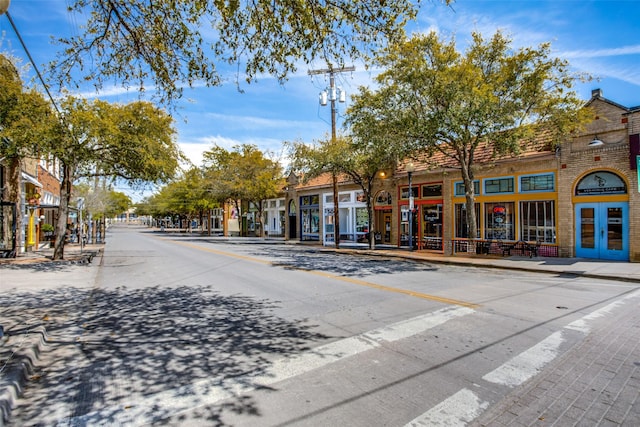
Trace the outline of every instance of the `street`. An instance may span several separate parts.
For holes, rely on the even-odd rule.
[[[435,264],[369,255],[348,255],[314,246],[268,242],[251,244],[185,233],[164,233],[143,228],[117,226],[110,229],[102,258],[89,265],[2,270],[3,280],[12,279],[15,286],[0,297],[4,324],[44,325],[48,336],[36,368],[13,411],[9,425],[193,425],[203,426],[348,425],[353,426],[470,425],[528,381],[535,378],[588,338],[591,331],[615,331],[620,319],[637,309],[640,294],[637,284],[572,276]]]

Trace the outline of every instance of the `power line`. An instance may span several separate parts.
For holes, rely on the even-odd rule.
[[[6,15],[16,35],[22,46],[38,77],[57,112],[61,117],[61,113],[54,99],[49,90],[48,86],[45,81],[37,66],[30,53],[9,12],[6,10]]]

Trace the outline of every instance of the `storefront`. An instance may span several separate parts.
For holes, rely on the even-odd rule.
[[[412,233],[412,244],[419,249],[425,249],[443,251],[443,226],[444,222],[443,207],[443,182],[434,182],[432,183],[417,183],[411,186],[411,191],[408,186],[400,188],[399,206],[400,212],[400,246],[409,246],[409,229]],[[413,211],[411,209],[410,193],[413,198]],[[411,228],[409,223],[411,220]]]
[[[369,224],[366,203],[363,190],[354,190],[350,191],[343,191],[338,193],[338,198],[340,242],[362,243],[368,242]],[[326,244],[334,244],[335,240],[334,214],[335,204],[333,198],[333,193],[323,193],[323,242]]]
[[[278,199],[270,199],[263,201],[263,212],[265,236],[284,236],[285,218],[285,198],[280,198]]]
[[[540,251],[545,256],[557,256],[557,183],[556,173],[552,171],[541,171],[537,172],[517,174],[506,176],[492,176],[474,181],[476,227],[478,234],[476,238],[488,242],[511,242],[520,241],[531,242],[541,246]],[[465,187],[462,181],[455,181],[453,185],[453,197],[455,237],[459,239],[468,239],[466,208]]]
[[[393,198],[391,192],[384,190],[380,190],[374,198],[374,204],[375,226],[374,235],[376,244],[383,244],[387,245],[392,243],[392,226],[393,204]]]
[[[300,227],[301,225],[300,239],[304,241],[320,241],[320,210],[319,197],[318,193],[313,195],[309,195],[301,196],[299,200],[300,210]]]
[[[629,260],[629,216],[628,187],[624,180],[616,173],[604,170],[587,173],[576,185],[574,199],[576,224],[575,237],[576,246],[575,251],[578,257],[625,261]]]

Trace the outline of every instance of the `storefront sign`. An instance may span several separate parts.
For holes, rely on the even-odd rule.
[[[613,173],[604,171],[598,171],[590,174],[584,177],[578,184],[576,188],[576,195],[589,195],[612,194],[626,194],[627,190],[624,181],[617,175]]]

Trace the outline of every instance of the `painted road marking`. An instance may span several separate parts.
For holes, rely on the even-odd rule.
[[[591,331],[590,322],[612,313],[614,309],[632,299],[640,297],[640,291],[635,291],[568,324],[561,330],[550,335],[546,338],[503,364],[481,378],[487,381],[510,387],[518,386],[542,371],[545,366],[559,355],[559,347],[564,340],[563,335],[563,330],[573,330],[581,332],[585,336]],[[489,405],[473,392],[467,389],[462,389],[410,422],[406,427],[413,426],[433,425],[450,426],[464,426],[480,415]]]
[[[472,391],[465,388],[459,391],[434,407],[419,417],[408,423],[405,427],[430,426],[458,426],[463,427],[476,418],[489,406],[489,402],[483,401]]]
[[[276,264],[271,261],[249,256],[228,252],[222,251],[185,242],[172,241],[170,242],[194,249],[211,253],[218,255],[229,257],[260,263],[265,265],[269,265],[281,267],[293,267],[294,270],[310,274],[318,275],[324,277],[349,283],[372,288],[388,292],[399,293],[413,297],[437,302],[445,304],[454,305],[474,309],[480,306],[475,303],[428,294],[410,290],[382,285],[350,277],[340,275],[324,271],[307,269],[296,268],[292,265],[288,266],[280,262]]]
[[[564,340],[561,330],[552,334],[534,346],[523,352],[498,368],[482,377],[485,380],[494,383],[505,385],[510,387],[514,387],[523,383],[537,374],[550,362],[556,358],[560,351],[560,346]]]
[[[136,396],[134,405],[119,405],[65,420],[61,425],[100,425],[105,420],[114,425],[143,425],[157,421],[154,417],[157,413],[157,408],[162,408],[164,418],[202,406],[214,404],[222,400],[240,395],[311,371],[379,347],[384,343],[393,342],[419,334],[443,324],[450,320],[475,313],[473,309],[466,307],[446,307],[446,308],[318,347],[306,352],[276,361],[261,375],[202,380],[189,385],[147,396]]]

